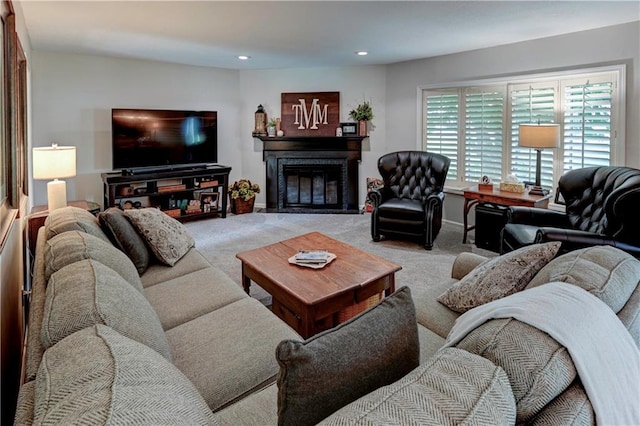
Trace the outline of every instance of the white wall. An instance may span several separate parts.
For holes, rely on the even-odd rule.
[[[241,154],[239,150],[239,106],[238,71],[189,66],[147,61],[33,51],[31,64],[32,74],[32,136],[33,146],[45,146],[55,142],[64,145],[73,145],[77,147],[77,177],[66,179],[68,200],[83,199],[102,203],[102,185],[100,173],[111,170],[111,108],[127,107],[140,108],[211,110],[218,111],[219,161],[235,168],[241,168]],[[34,205],[46,204],[46,181],[34,181],[32,200]]]
[[[280,93],[288,92],[339,91],[341,96],[341,119],[347,122],[349,109],[365,99],[373,103],[374,112],[373,129],[363,145],[363,160],[360,166],[360,204],[364,202],[366,191],[364,181],[366,176],[377,176],[376,161],[379,156],[390,151],[419,147],[420,134],[417,124],[418,87],[422,85],[620,63],[627,64],[626,164],[640,168],[640,22],[606,28],[386,66],[376,66],[236,71],[124,59],[40,52],[34,51],[31,59],[33,98],[32,142],[36,146],[48,145],[53,141],[78,146],[78,177],[68,179],[68,198],[101,201],[102,188],[99,174],[111,168],[111,150],[110,108],[114,107],[173,108],[217,110],[219,114],[219,162],[234,167],[230,179],[248,178],[264,186],[265,173],[261,142],[251,136],[254,113],[259,103],[265,106],[269,116],[280,116]],[[461,222],[461,201],[451,194],[445,207],[445,218]],[[33,193],[34,205],[46,202],[45,182],[35,182]],[[266,196],[263,192],[257,199],[257,205],[264,205]]]
[[[265,164],[262,160],[262,141],[251,137],[251,132],[254,126],[254,114],[258,105],[262,104],[266,110],[268,118],[281,116],[281,93],[340,91],[341,121],[351,121],[348,116],[349,111],[364,100],[371,101],[375,117],[370,124],[369,138],[363,140],[362,159],[359,170],[360,179],[359,192],[359,202],[363,205],[366,193],[365,177],[370,176],[377,177],[377,159],[388,150],[385,135],[386,112],[385,81],[386,72],[384,66],[362,66],[359,67],[262,70],[240,71],[241,127],[243,154],[242,160],[243,164],[242,171],[243,175],[253,181],[258,182],[264,189],[265,179]],[[266,203],[265,193],[261,193],[255,202],[262,205]]]

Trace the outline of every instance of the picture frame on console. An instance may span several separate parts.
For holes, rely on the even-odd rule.
[[[200,192],[200,199],[202,212],[207,213],[213,210],[218,210],[218,196],[219,196],[218,192]]]
[[[342,135],[345,136],[357,136],[358,134],[358,123],[356,122],[341,122],[340,124],[342,131]]]

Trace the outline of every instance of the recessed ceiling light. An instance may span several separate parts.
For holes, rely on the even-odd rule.
[[[366,51],[358,51],[355,53],[359,56],[364,56],[368,55],[368,52]]]
[[[239,54],[238,59],[243,60],[249,60],[250,58],[250,56],[244,55],[240,55]]]

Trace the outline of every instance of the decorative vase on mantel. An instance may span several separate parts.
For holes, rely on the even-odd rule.
[[[364,120],[360,120],[359,122],[358,120],[358,136],[368,136],[368,121]]]
[[[230,201],[231,213],[238,215],[240,214],[249,213],[253,212],[255,200],[255,196],[246,201],[241,197],[234,199],[230,197]]]

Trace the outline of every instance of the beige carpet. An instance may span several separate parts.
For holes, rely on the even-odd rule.
[[[221,269],[240,286],[241,282],[241,262],[234,256],[238,252],[256,248],[312,231],[320,232],[401,265],[403,269],[396,274],[396,287],[407,285],[414,291],[419,291],[421,287],[431,285],[449,277],[454,259],[460,252],[470,252],[492,256],[497,254],[480,249],[469,243],[462,245],[462,226],[445,223],[435,242],[433,250],[427,252],[420,244],[410,241],[386,240],[374,243],[370,237],[370,214],[299,214],[251,213],[240,215],[228,215],[226,219],[219,218],[190,222],[185,224],[195,238],[196,246],[211,263]],[[270,304],[270,296],[256,285],[252,285],[252,295],[266,304]]]

